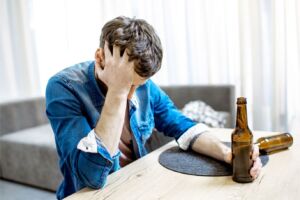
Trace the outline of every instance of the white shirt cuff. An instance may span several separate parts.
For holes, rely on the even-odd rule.
[[[92,153],[96,153],[98,152],[97,147],[97,143],[95,133],[93,128],[88,134],[88,135],[80,140],[77,146],[77,150],[78,149],[82,151]]]
[[[202,123],[199,123],[194,126],[190,128],[180,136],[180,137],[177,141],[178,144],[181,149],[186,150],[187,150],[192,140],[196,135],[200,134],[209,130],[209,127],[206,125]]]

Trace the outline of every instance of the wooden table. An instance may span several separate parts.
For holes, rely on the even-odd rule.
[[[108,176],[107,185],[103,190],[94,190],[86,188],[66,198],[68,200],[90,200],[103,199],[107,200],[116,199],[120,200],[135,199],[168,199],[172,200],[177,199],[207,199],[211,200],[220,199],[247,199],[255,200],[259,199],[263,200],[286,199],[295,200],[300,199],[300,177],[298,177],[300,172],[300,151],[297,133],[294,133],[294,145],[288,150],[270,155],[268,164],[262,169],[261,175],[252,183],[244,184],[239,184],[232,181],[231,176],[217,177],[210,177],[194,176],[177,173],[169,170],[165,168],[158,163],[158,158],[161,152],[175,145],[175,142],[171,142],[120,170]],[[230,141],[231,133],[231,129],[214,129],[215,135],[223,141]],[[275,134],[270,132],[253,131],[255,141],[258,137]]]

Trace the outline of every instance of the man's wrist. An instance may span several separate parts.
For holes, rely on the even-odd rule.
[[[232,162],[232,154],[231,149],[226,146],[223,151],[223,158],[226,163],[231,164]]]
[[[125,99],[123,98],[127,99],[128,94],[130,90],[130,88],[124,88],[120,89],[114,88],[109,88],[108,91],[108,93],[112,96],[116,98]]]

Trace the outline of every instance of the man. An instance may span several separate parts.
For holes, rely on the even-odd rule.
[[[95,53],[95,61],[81,63],[61,71],[49,80],[46,93],[46,111],[54,132],[58,152],[60,159],[60,166],[64,179],[57,192],[57,198],[61,199],[85,187],[89,187],[97,189],[104,187],[107,176],[118,169],[147,154],[144,144],[150,136],[154,128],[168,136],[174,137],[180,148],[185,150],[191,148],[197,152],[208,155],[231,164],[231,150],[223,144],[211,134],[207,126],[203,124],[197,124],[180,113],[166,94],[154,83],[150,79],[160,68],[163,54],[160,40],[151,25],[143,20],[124,17],[118,17],[105,24],[100,37],[100,46]],[[250,172],[253,178],[257,177],[261,168],[261,163],[258,157],[258,149],[254,148],[253,156],[254,164]]]

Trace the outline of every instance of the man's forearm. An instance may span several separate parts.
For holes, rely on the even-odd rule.
[[[231,152],[230,148],[225,145],[217,138],[210,132],[205,132],[201,134],[192,145],[192,147],[191,147],[194,151],[205,155],[210,156],[219,160],[226,161],[224,162],[230,163],[231,161]]]
[[[103,108],[99,119],[95,128],[95,132],[97,135],[105,145],[110,154],[110,155],[114,155],[116,153],[120,139],[124,122],[127,100],[127,94],[117,94],[117,92],[112,91],[108,90]]]

